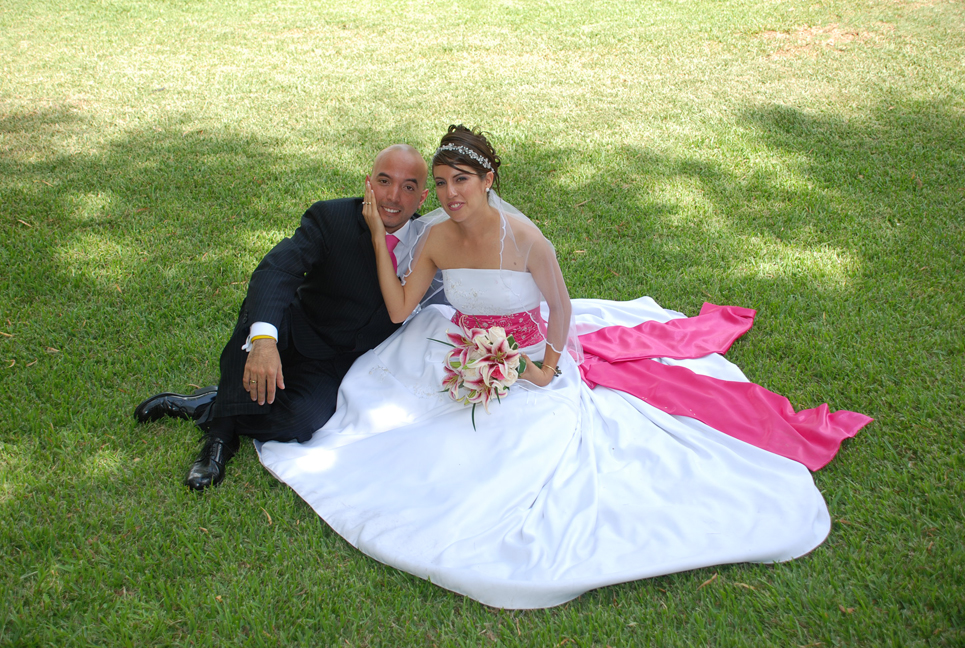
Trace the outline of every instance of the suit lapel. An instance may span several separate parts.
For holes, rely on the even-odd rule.
[[[359,278],[361,284],[362,279],[378,283],[378,277],[375,256],[370,231],[361,213],[361,206],[360,204],[356,215],[360,232],[357,241],[358,258],[360,261],[360,273]]]

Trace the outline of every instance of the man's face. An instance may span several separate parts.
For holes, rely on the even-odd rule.
[[[401,228],[422,205],[429,191],[425,186],[427,170],[424,160],[415,150],[405,147],[390,147],[379,154],[376,158],[371,175],[367,177],[372,186],[378,211],[387,232],[391,233]]]

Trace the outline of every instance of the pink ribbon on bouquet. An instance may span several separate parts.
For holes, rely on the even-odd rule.
[[[591,388],[600,385],[628,393],[669,414],[692,417],[724,433],[762,449],[799,462],[813,471],[826,466],[838,451],[843,440],[853,436],[874,419],[859,413],[843,410],[831,413],[827,404],[795,413],[789,400],[756,384],[724,380],[699,374],[681,366],[669,366],[656,362],[654,358],[697,358],[713,353],[725,353],[735,341],[752,327],[756,310],[705,303],[697,317],[671,320],[665,323],[650,320],[634,327],[612,326],[579,337],[586,358],[580,368],[583,379]]]

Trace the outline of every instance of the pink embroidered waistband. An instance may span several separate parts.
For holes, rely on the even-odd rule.
[[[512,336],[518,345],[522,348],[543,342],[546,325],[541,316],[540,309],[537,307],[532,310],[508,315],[466,315],[457,310],[451,319],[453,323],[468,328],[479,328],[488,329],[494,326],[498,326],[505,329],[507,336]]]

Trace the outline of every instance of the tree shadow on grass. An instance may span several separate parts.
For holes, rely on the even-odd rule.
[[[902,420],[906,414],[921,416],[944,428],[948,417],[963,420],[934,398],[936,386],[947,379],[965,379],[962,365],[964,332],[962,303],[957,296],[965,292],[965,236],[965,115],[960,107],[941,101],[894,100],[882,103],[860,123],[807,115],[785,107],[756,108],[747,112],[747,120],[762,142],[772,149],[799,160],[798,171],[822,198],[811,203],[801,226],[814,229],[821,242],[847,249],[860,263],[860,273],[855,274],[844,308],[837,309],[841,320],[835,342],[855,339],[853,356],[867,376],[860,384],[864,392]],[[812,193],[799,197],[806,204]]]
[[[0,327],[4,373],[0,374],[0,407],[5,413],[0,438],[5,558],[14,585],[8,591],[20,617],[19,632],[86,625],[83,609],[112,608],[131,624],[123,636],[168,637],[172,617],[196,630],[208,624],[183,619],[196,596],[202,618],[217,614],[207,590],[215,580],[242,591],[247,587],[237,560],[252,534],[206,514],[221,501],[224,519],[252,500],[248,480],[270,481],[264,497],[295,496],[262,472],[248,450],[232,467],[235,487],[210,494],[210,505],[189,506],[180,478],[197,432],[184,421],[135,427],[130,411],[147,393],[217,380],[217,356],[231,328],[250,273],[268,248],[295,228],[303,211],[315,200],[357,194],[374,151],[363,151],[355,168],[333,153],[291,155],[282,143],[227,130],[201,132],[175,123],[126,133],[107,144],[87,144],[83,115],[66,107],[0,117],[0,229],[0,258],[8,269],[0,277]],[[226,526],[230,538],[213,561],[202,541],[213,533],[223,538]],[[329,551],[342,542],[326,529],[309,540]],[[276,548],[276,568],[288,561],[275,535],[257,554]],[[72,592],[97,591],[97,599],[81,603]],[[278,587],[280,607],[292,586],[290,580]],[[185,507],[198,513],[182,519]],[[269,506],[280,524],[284,516]]]
[[[703,300],[750,306],[762,311],[755,330],[731,352],[750,377],[808,407],[824,400],[878,417],[875,436],[859,447],[877,446],[889,462],[922,445],[950,456],[963,427],[953,385],[961,385],[961,285],[963,120],[960,111],[944,104],[897,103],[882,107],[864,124],[847,123],[778,106],[748,108],[736,138],[755,155],[775,158],[773,169],[755,160],[743,165],[626,146],[600,153],[523,140],[502,145],[505,197],[539,222],[556,246],[573,296],[627,299],[652,294],[662,305],[694,314]],[[188,453],[185,438],[194,435],[188,424],[160,424],[134,429],[129,412],[143,394],[217,379],[216,359],[245,290],[245,280],[262,254],[296,226],[299,215],[314,200],[355,193],[370,154],[351,169],[340,156],[281,153],[286,144],[227,130],[199,132],[174,123],[133,132],[81,153],[63,153],[65,134],[81,142],[86,121],[70,110],[53,109],[0,118],[0,132],[9,144],[0,154],[1,260],[8,269],[0,279],[0,320],[4,366],[15,361],[0,377],[0,405],[11,423],[2,433],[7,461],[19,474],[4,493],[5,510],[19,500],[17,527],[42,526],[52,531],[18,544],[23,565],[39,560],[35,545],[40,542],[61,558],[87,543],[92,526],[59,526],[48,497],[25,497],[55,484],[94,522],[116,526],[116,508],[147,506],[140,494],[147,474],[167,515],[184,505],[172,499]],[[261,478],[251,454],[233,465],[231,478],[241,485]],[[346,148],[386,138],[362,129],[346,136]],[[911,441],[904,410],[931,427]],[[184,543],[165,549],[156,528],[146,544],[177,553]],[[418,141],[418,133],[391,132],[391,140]],[[102,497],[106,483],[118,499]]]
[[[216,382],[218,353],[230,332],[251,271],[267,250],[294,230],[303,211],[315,200],[349,194],[347,187],[359,188],[371,158],[360,157],[356,169],[323,155],[285,153],[283,143],[226,130],[201,132],[173,124],[129,132],[104,145],[66,154],[70,142],[82,139],[86,120],[69,109],[53,109],[0,118],[0,135],[8,145],[0,153],[0,251],[8,271],[0,276],[0,330],[12,337],[0,338],[4,372],[0,374],[0,404],[6,422],[0,430],[0,459],[5,477],[0,504],[18,520],[4,525],[14,536],[7,539],[30,559],[32,541],[20,535],[27,529],[61,554],[89,538],[49,506],[51,494],[70,502],[84,502],[86,522],[114,530],[120,509],[139,510],[146,481],[162,485],[162,499],[182,495],[181,474],[195,446],[196,430],[184,421],[135,426],[131,413],[139,400],[154,392]],[[248,449],[240,465],[260,472]],[[105,501],[105,489],[117,497]]]
[[[751,339],[761,352],[745,354],[746,344],[734,349],[748,373],[803,405],[834,397],[840,405],[875,411],[882,405],[896,405],[890,383],[906,361],[917,366],[910,377],[904,368],[903,380],[927,384],[952,356],[960,357],[962,309],[953,295],[965,289],[962,274],[965,123],[961,110],[943,103],[888,102],[860,123],[807,114],[782,106],[749,107],[724,150],[746,151],[716,161],[705,155],[672,157],[627,146],[608,152],[609,159],[576,177],[565,169],[586,167],[587,151],[529,145],[514,147],[512,168],[525,182],[519,205],[539,219],[557,246],[573,295],[627,299],[649,293],[665,306],[694,314],[703,300],[751,306],[761,311]]]
[[[949,304],[941,298],[960,285],[961,241],[962,115],[953,106],[918,102],[883,106],[864,124],[850,124],[780,106],[751,107],[746,111],[737,138],[751,156],[774,156],[773,168],[753,160],[730,164],[696,156],[672,156],[630,146],[599,152],[522,140],[502,144],[505,197],[533,216],[555,243],[573,295],[625,299],[650,294],[665,306],[694,314],[703,300],[752,306],[762,312],[753,336],[759,353],[734,349],[743,367],[802,405],[830,397],[860,409],[870,388],[889,389],[889,369],[869,372],[881,355],[867,333],[887,318],[898,340],[927,361],[935,352],[913,344],[924,320],[943,353],[959,353],[948,326]],[[0,285],[5,297],[0,316],[15,337],[4,341],[5,384],[29,387],[29,398],[4,388],[1,402],[32,427],[41,408],[56,427],[77,421],[76,402],[106,404],[84,409],[117,413],[148,392],[216,381],[216,357],[244,293],[247,276],[263,254],[295,227],[299,215],[314,200],[354,193],[369,159],[348,169],[341,153],[285,153],[285,143],[230,130],[199,131],[174,122],[132,132],[81,152],[64,153],[66,141],[81,150],[87,123],[75,110],[56,108],[0,118],[0,132],[8,142],[0,158],[4,237],[0,254],[11,269]],[[345,150],[391,140],[419,141],[420,133],[357,131],[345,135]],[[905,263],[916,257],[932,257],[928,284]],[[908,285],[908,301],[896,299],[895,285]]]
[[[140,394],[163,386],[183,388],[186,375],[195,380],[214,380],[216,371],[211,363],[199,371],[227,335],[251,271],[272,244],[295,229],[301,214],[313,201],[346,193],[339,189],[360,186],[367,159],[351,170],[324,157],[284,153],[284,143],[224,130],[218,132],[187,130],[176,124],[129,133],[96,149],[75,153],[46,154],[45,143],[66,131],[55,144],[81,136],[85,121],[65,109],[9,116],[0,121],[0,133],[22,133],[17,148],[8,147],[0,158],[5,233],[1,253],[11,269],[0,286],[5,298],[0,321],[10,320],[5,356],[17,364],[5,377],[16,383],[46,374],[54,354],[43,355],[46,348],[57,349],[56,359],[70,358],[79,371],[45,392],[53,411],[67,412],[58,403],[81,396],[69,385],[96,385],[108,393],[120,388]]]

